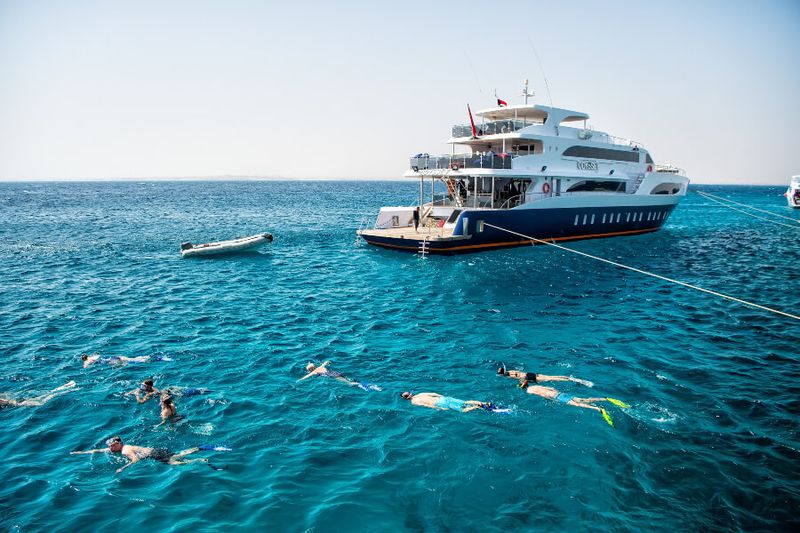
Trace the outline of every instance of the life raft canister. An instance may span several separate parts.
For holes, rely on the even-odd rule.
[[[544,182],[542,186],[542,192],[545,194],[549,194],[551,190],[550,184],[548,182]]]

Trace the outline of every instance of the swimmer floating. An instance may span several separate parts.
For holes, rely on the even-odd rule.
[[[610,426],[614,427],[613,419],[604,408],[593,405],[598,402],[608,402],[621,408],[626,409],[631,406],[617,399],[608,397],[598,398],[581,398],[560,392],[554,388],[537,385],[529,385],[528,380],[523,380],[518,387],[526,389],[526,393],[538,395],[544,398],[553,400],[568,405],[595,410],[601,413],[604,419]]]

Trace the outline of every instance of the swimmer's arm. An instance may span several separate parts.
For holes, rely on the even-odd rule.
[[[140,460],[134,453],[133,457],[127,456],[125,457],[129,457],[130,460],[131,461],[122,467],[116,470],[116,473],[121,473],[122,471]]]
[[[313,371],[309,373],[303,377],[297,380],[297,381],[301,381],[313,376],[314,375],[316,374],[316,368],[315,371]]]
[[[155,391],[151,393],[149,392],[144,395],[144,397],[141,397],[137,390],[136,398],[138,403],[144,403],[153,397],[157,392]]]
[[[73,451],[69,453],[71,454],[85,454],[102,453],[106,453],[110,451],[110,450],[106,448],[104,449],[97,449],[82,451]]]

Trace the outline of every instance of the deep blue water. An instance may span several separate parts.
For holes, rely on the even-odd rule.
[[[451,257],[419,257],[355,244],[354,232],[363,218],[373,219],[380,205],[412,204],[417,190],[415,182],[276,182],[0,183],[0,391],[12,396],[34,395],[75,379],[81,389],[36,407],[0,410],[0,526],[5,530],[143,530],[412,531],[781,530],[797,524],[800,507],[800,328],[798,322],[545,247],[525,248]],[[798,230],[751,219],[690,192],[661,231],[650,235],[570,243],[570,247],[793,313],[800,312]],[[497,363],[547,374],[570,374],[596,382],[593,389],[557,384],[559,389],[580,396],[613,396],[633,404],[629,412],[608,408],[617,426],[610,428],[596,412],[557,404],[526,393],[495,373]],[[228,470],[215,471],[200,463],[177,468],[146,460],[117,475],[122,459],[105,455],[68,455],[73,450],[96,448],[115,433],[131,444],[184,449],[199,443],[228,443],[234,452],[203,454]],[[177,400],[188,422],[160,427],[156,402],[140,405],[121,394],[153,375],[157,386],[204,386],[214,393]],[[271,231],[276,239],[259,253],[204,260],[180,260],[180,241],[202,242]],[[407,389],[512,405],[514,414],[440,412],[410,405],[397,394]],[[692,187],[788,216],[782,187]],[[297,383],[308,360],[327,360],[342,373],[383,386],[384,392],[365,392],[322,377]],[[94,351],[109,355],[166,355],[173,362],[82,369],[79,354]]]

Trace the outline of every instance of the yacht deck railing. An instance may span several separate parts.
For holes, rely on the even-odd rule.
[[[419,154],[410,158],[410,168],[416,172],[422,170],[487,168],[488,169],[511,169],[512,160],[514,156],[510,154],[458,154],[447,156],[431,156],[427,154]]]

